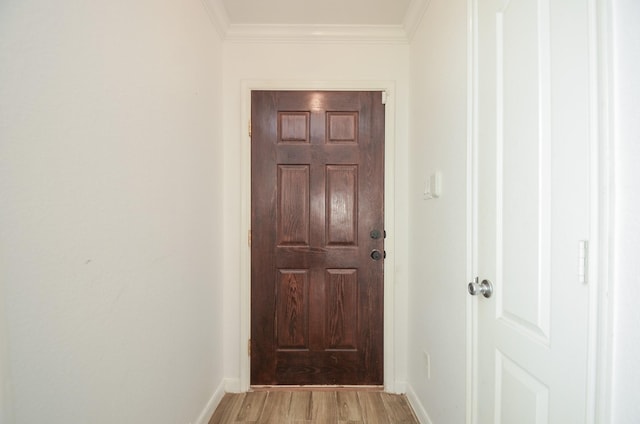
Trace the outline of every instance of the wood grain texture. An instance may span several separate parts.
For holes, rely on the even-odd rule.
[[[338,418],[340,422],[355,423],[363,423],[362,412],[360,405],[357,392],[337,392],[337,402]]]
[[[384,402],[382,400],[381,393],[375,392],[358,392],[358,397],[363,413],[363,422],[369,424],[383,424],[391,422],[386,410]]]
[[[327,143],[357,143],[358,139],[357,132],[358,134],[358,113],[348,112],[337,113],[331,112],[327,112],[327,122],[328,132]]]
[[[278,217],[278,246],[309,246],[309,204],[310,200],[309,189],[309,166],[303,165],[282,165],[278,167],[278,194],[279,198]]]
[[[391,422],[398,424],[409,424],[415,422],[415,416],[406,399],[401,397],[386,393],[380,393],[384,405]]]
[[[279,120],[279,138],[278,136],[279,143],[309,143],[309,112],[282,112],[278,114]]]
[[[276,298],[277,306],[277,332],[276,336],[278,349],[303,349],[308,347],[307,320],[307,314],[308,274],[306,270],[280,270],[280,279]]]
[[[268,394],[267,392],[249,392],[243,397],[243,401],[237,416],[238,422],[257,422],[263,411]]]
[[[326,186],[326,201],[327,209],[326,213],[327,241],[327,246],[357,246],[357,241],[358,219],[357,215],[358,209],[357,203],[358,195],[358,167],[353,165],[346,166],[328,165],[325,172],[327,177]]]
[[[326,390],[316,391],[299,390],[295,391],[278,390],[276,391],[262,391],[225,395],[211,418],[208,424],[246,424],[250,423],[267,424],[275,423],[282,424],[419,424],[405,396],[372,391],[330,391]]]
[[[357,304],[358,292],[357,269],[346,269],[344,270],[327,270],[326,282],[327,298],[327,302],[326,327],[328,331],[327,336],[327,346],[332,349],[357,349],[356,330],[358,326]]]
[[[266,424],[280,424],[290,421],[290,411],[292,392],[282,392],[274,392],[268,393],[267,400],[265,403],[262,414],[258,422]]]

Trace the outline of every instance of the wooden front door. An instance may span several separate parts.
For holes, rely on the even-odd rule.
[[[383,273],[384,251],[383,206],[384,164],[384,109],[381,92],[351,92],[253,91],[252,96],[252,158],[251,385],[383,385]]]

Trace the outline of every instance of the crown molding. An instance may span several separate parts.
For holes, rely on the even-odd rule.
[[[230,24],[229,18],[225,7],[222,0],[201,0],[208,15],[213,25],[220,36],[223,40],[225,38]]]
[[[428,8],[432,0],[412,0],[409,6],[406,11],[403,23],[406,32],[407,40],[410,41],[412,40],[418,27]]]
[[[260,43],[281,43],[346,42],[370,44],[407,44],[413,36],[431,0],[412,0],[405,15],[403,24],[397,25],[344,25],[290,24],[232,24],[222,0],[201,0],[208,14],[213,25],[223,40],[231,42]]]
[[[313,42],[345,42],[368,43],[403,44],[408,42],[406,31],[402,25],[319,25],[297,24],[280,25],[272,24],[230,24],[223,39],[232,42],[268,43],[278,42],[289,43],[302,42],[306,43]]]

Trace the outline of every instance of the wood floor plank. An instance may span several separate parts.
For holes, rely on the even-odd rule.
[[[242,405],[235,422],[240,423],[253,423],[258,422],[263,411],[268,392],[248,392],[244,398]]]
[[[380,393],[384,405],[391,422],[395,424],[417,424],[417,420],[413,412],[409,406],[408,401],[404,395],[394,395],[386,393]]]
[[[289,414],[289,419],[292,424],[299,424],[309,422],[312,418],[312,391],[301,391],[299,392],[292,392]]]
[[[289,413],[292,394],[291,392],[269,392],[265,403],[265,407],[259,421],[260,424],[286,424],[290,423],[289,417]]]
[[[337,421],[337,407],[336,409],[337,401],[336,392],[312,392],[312,422],[315,424],[335,424]]]
[[[358,396],[363,414],[363,421],[368,424],[395,424],[390,421],[387,415],[385,407],[379,392],[358,392]]]
[[[337,403],[338,423],[348,423],[353,424],[358,423],[362,423],[362,412],[359,401],[357,392],[354,391],[342,392],[337,392]]]
[[[238,394],[231,394],[229,393],[225,395],[216,409],[209,423],[210,424],[221,424],[234,423],[236,422],[236,418],[241,408],[245,395],[244,393]]]

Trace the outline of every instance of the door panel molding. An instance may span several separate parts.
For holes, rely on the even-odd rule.
[[[548,424],[549,420],[549,387],[529,373],[522,367],[508,357],[502,352],[497,350],[495,355],[496,385],[496,392],[495,396],[496,402],[496,417],[495,424],[503,423],[504,424],[520,422],[518,417],[512,417],[508,415],[508,411],[503,406],[512,404],[518,400],[511,397],[515,394],[520,394],[525,393],[529,396],[519,396],[529,401],[524,403],[520,402],[518,405],[521,409],[527,411],[526,415],[530,418],[530,422],[534,424]]]
[[[498,317],[519,331],[546,345],[550,344],[551,243],[550,196],[551,162],[550,95],[550,21],[548,0],[510,0],[497,15],[496,93],[497,111],[496,134],[497,169],[496,242],[497,259],[496,268],[496,297]],[[522,86],[531,91],[530,97],[537,99],[523,119],[512,111],[522,108]],[[515,294],[524,291],[530,292],[530,299],[536,298],[528,308],[518,302]],[[509,225],[504,221],[516,216],[530,225]],[[531,157],[537,157],[537,162],[530,161]],[[531,207],[521,207],[531,202]],[[508,286],[503,281],[511,281]]]
[[[326,177],[326,236],[325,238],[327,247],[339,246],[356,246],[358,241],[357,213],[357,208],[358,194],[357,190],[358,184],[358,166],[352,165],[327,165],[325,173]]]
[[[292,246],[305,247],[309,246],[310,240],[310,192],[309,194],[310,169],[309,165],[287,165],[277,165],[277,184],[278,202],[281,213],[277,215],[277,234],[276,238],[278,246]],[[298,219],[292,219],[293,216]]]
[[[395,299],[394,293],[395,281],[395,263],[393,253],[395,249],[395,205],[394,201],[395,169],[395,81],[311,81],[289,80],[246,80],[241,82],[241,120],[239,124],[242,129],[243,138],[241,142],[241,230],[240,239],[246,239],[251,225],[251,146],[249,134],[246,130],[251,116],[251,90],[288,90],[311,91],[316,90],[339,91],[386,91],[385,116],[385,142],[384,217],[387,234],[385,245],[387,252],[384,269],[384,388],[390,392],[399,392],[405,389],[396,379],[395,366],[396,353],[394,349]],[[236,390],[245,391],[250,388],[250,358],[247,351],[247,343],[250,337],[251,311],[251,264],[250,247],[248,243],[242,243],[240,255],[240,294],[241,298],[240,311],[240,383]],[[302,119],[294,117],[287,117],[287,134],[295,139],[302,130]],[[337,117],[343,129],[337,136],[336,142],[350,142],[341,138],[348,138],[348,117]],[[285,142],[302,142],[294,139]]]

